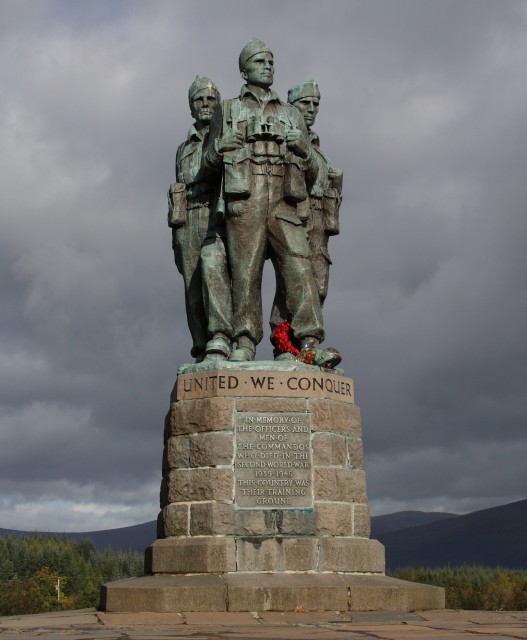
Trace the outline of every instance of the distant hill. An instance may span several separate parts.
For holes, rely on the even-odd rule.
[[[424,512],[408,511],[372,517],[372,537],[385,544],[387,568],[391,570],[403,566],[458,566],[464,564],[474,564],[512,568],[527,568],[527,499],[514,503],[461,515],[436,512]],[[98,551],[110,548],[116,551],[135,551],[142,553],[156,538],[156,521],[110,530],[76,533],[34,532],[0,529],[0,536],[9,534],[26,536],[37,535],[65,536],[74,541],[91,539]]]
[[[32,532],[3,529],[0,528],[0,536],[11,535],[22,536],[43,535],[47,535],[60,537],[64,536],[69,539],[78,542],[85,539],[90,539],[98,551],[102,551],[107,548],[111,548],[115,551],[136,551],[141,553],[157,538],[156,527],[156,521],[152,521],[146,523],[122,528],[107,530],[87,532],[61,533],[57,532]]]
[[[372,532],[371,537],[377,539],[381,535],[393,531],[426,524],[441,520],[458,517],[457,514],[441,512],[403,511],[390,514],[378,516],[372,516],[371,521]]]
[[[392,569],[403,566],[458,566],[464,564],[475,564],[489,566],[499,566],[516,569],[522,568],[527,569],[527,499],[517,502],[425,524],[378,534],[376,538],[386,546],[387,568]]]

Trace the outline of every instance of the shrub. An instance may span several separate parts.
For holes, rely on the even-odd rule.
[[[445,587],[445,607],[455,609],[480,610],[527,610],[527,570],[515,570],[478,566],[465,565],[457,567],[429,568],[418,567],[414,568],[408,567],[398,569],[390,573],[393,577],[416,582]]]

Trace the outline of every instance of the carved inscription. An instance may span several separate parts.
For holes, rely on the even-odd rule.
[[[309,508],[313,507],[313,481],[311,441],[311,413],[258,413],[236,412],[235,424],[235,503],[238,508],[288,509]]]
[[[270,372],[234,370],[226,370],[222,372],[212,371],[199,372],[179,375],[177,381],[177,400],[186,400],[210,397],[229,396],[279,397],[326,398],[349,403],[354,403],[353,379],[331,373],[324,373],[313,366],[313,372],[278,371]]]

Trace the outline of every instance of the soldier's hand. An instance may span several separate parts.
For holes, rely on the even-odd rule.
[[[239,149],[243,146],[244,139],[243,138],[243,134],[237,129],[228,129],[223,135],[220,139],[218,145],[218,151],[222,153]]]
[[[330,181],[332,187],[336,189],[339,193],[342,191],[343,177],[343,172],[338,169],[330,168],[328,172],[328,177]]]
[[[290,149],[297,155],[304,159],[308,157],[309,153],[309,144],[306,138],[301,131],[297,129],[293,129],[288,132],[286,136],[286,142],[289,149]]]

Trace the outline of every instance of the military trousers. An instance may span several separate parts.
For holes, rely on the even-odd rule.
[[[231,317],[232,313],[230,279],[225,240],[210,223],[210,211],[206,205],[188,210],[186,224],[173,230],[173,246],[176,265],[184,280],[186,313],[193,344],[190,352],[193,357],[204,356],[207,341],[215,334],[220,332],[231,338],[232,334]]]
[[[328,293],[329,273],[331,262],[328,250],[328,237],[324,225],[322,202],[322,198],[310,198],[310,215],[307,223],[306,232],[311,255],[311,262],[315,281],[319,295],[321,305],[323,305]]]
[[[327,296],[328,291],[329,273],[331,262],[328,250],[328,236],[325,230],[324,225],[322,206],[322,199],[310,198],[310,212],[307,225],[304,229],[307,238],[310,254],[310,261],[321,307],[322,307]],[[284,285],[278,273],[276,279],[276,290],[271,313],[270,325],[272,332],[279,325],[287,319],[288,312],[285,298]]]
[[[296,207],[286,202],[283,196],[283,177],[266,171],[267,165],[254,165],[251,183],[251,195],[246,198],[228,199],[227,204],[226,231],[228,252],[232,278],[233,306],[233,337],[248,336],[258,345],[263,336],[262,321],[262,299],[261,292],[263,268],[266,257],[271,259],[276,273],[283,283],[285,304],[294,336],[299,340],[306,337],[314,337],[322,341],[324,337],[322,313],[310,261],[310,254],[304,228],[296,213]]]

